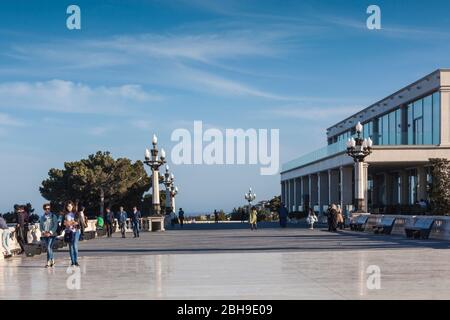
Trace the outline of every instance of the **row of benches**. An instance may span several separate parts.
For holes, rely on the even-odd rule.
[[[422,239],[428,239],[432,229],[434,223],[434,219],[430,218],[418,218],[412,226],[405,227],[405,233],[407,238]],[[372,227],[374,234],[384,234],[388,235],[392,232],[396,219],[395,217],[384,216],[379,223]],[[350,225],[351,230],[356,231],[365,231],[366,227],[369,217],[369,215],[359,215]]]

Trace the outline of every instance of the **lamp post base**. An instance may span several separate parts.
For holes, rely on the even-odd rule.
[[[367,213],[367,211],[365,207],[365,200],[363,199],[355,199],[356,207],[355,213]]]

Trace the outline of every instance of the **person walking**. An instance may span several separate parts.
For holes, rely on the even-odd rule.
[[[28,244],[27,237],[29,219],[29,215],[25,210],[24,206],[18,206],[16,211],[17,221],[16,230],[17,240],[21,249],[20,253],[18,254],[22,254],[25,250],[25,244]]]
[[[251,228],[251,230],[257,230],[257,211],[255,206],[254,206],[250,209],[249,216],[249,221]]]
[[[341,230],[344,229],[344,217],[340,205],[337,205],[336,209],[337,215],[337,225]]]
[[[180,208],[178,214],[179,221],[180,223],[180,227],[183,228],[184,220],[184,210],[183,212],[182,208]]]
[[[105,210],[105,218],[104,220],[106,225],[107,237],[111,237],[113,232],[114,216],[114,214],[108,206]]]
[[[122,236],[122,238],[126,238],[125,234],[126,230],[126,222],[128,217],[126,212],[125,212],[123,207],[122,206],[119,208],[118,219],[119,225]]]
[[[84,206],[80,206],[79,208],[78,215],[80,222],[80,241],[84,240],[84,234],[85,230],[88,226],[86,220],[85,212],[85,208]]]
[[[308,211],[308,216],[306,220],[307,224],[311,227],[308,229],[313,230],[314,228],[314,222],[315,224],[318,220],[318,219],[313,209],[311,208],[309,208]]]
[[[139,224],[141,216],[141,214],[139,210],[138,210],[136,206],[135,207],[134,205],[133,210],[131,217],[132,226],[133,228],[134,238],[139,237]]]
[[[214,210],[215,223],[218,223],[219,219],[219,216],[217,210]]]
[[[6,254],[6,255],[4,256],[9,257],[12,255],[10,250],[9,247],[9,241],[10,233],[9,228],[7,224],[5,219],[4,219],[2,214],[0,214],[0,228],[2,231],[2,245],[5,250]],[[1,251],[0,254],[3,254]]]
[[[64,233],[64,240],[69,246],[69,252],[71,260],[71,266],[79,267],[78,260],[78,246],[81,230],[80,232],[81,227],[81,223],[80,215],[76,211],[74,203],[71,201],[67,201],[64,208],[65,209],[64,214],[65,214],[64,219],[64,224],[65,228]]]
[[[337,230],[337,217],[338,213],[337,212],[337,206],[334,204],[332,204],[330,209],[329,212],[329,231],[334,232]]]
[[[59,217],[55,214],[51,212],[51,207],[49,203],[43,205],[44,214],[40,218],[41,242],[45,245],[47,253],[47,263],[45,266],[46,268],[51,267],[55,265],[53,250],[53,245],[57,234],[58,222]]]
[[[282,228],[286,228],[287,222],[288,212],[284,204],[285,203],[281,203],[278,211],[279,215],[279,219],[280,225]]]

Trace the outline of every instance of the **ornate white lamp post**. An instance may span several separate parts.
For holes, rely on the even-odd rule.
[[[170,191],[171,208],[171,209],[174,213],[176,209],[175,202],[175,197],[178,193],[178,187],[172,185]]]
[[[250,214],[251,202],[255,200],[256,196],[256,194],[252,192],[252,188],[250,186],[248,193],[244,194],[245,199],[248,201],[248,211]]]
[[[159,189],[159,167],[166,163],[165,158],[165,153],[164,149],[161,149],[160,156],[158,157],[159,152],[157,148],[157,139],[156,135],[153,135],[152,144],[153,146],[151,150],[146,149],[145,154],[145,159],[144,163],[150,167],[152,171],[152,190],[153,188],[152,200],[153,210],[156,215],[160,216],[161,214],[160,200]]]
[[[169,172],[169,167],[170,166],[166,165],[166,170],[164,176],[163,184],[165,185],[166,197],[166,204],[165,206],[166,210],[166,214],[169,214],[176,209],[173,207],[172,192],[174,180],[174,174]]]
[[[370,137],[365,139],[361,135],[363,127],[359,121],[356,126],[357,138],[350,138],[347,142],[347,154],[353,158],[355,163],[355,196],[356,212],[366,212],[367,210],[365,203],[365,185],[367,182],[367,177],[365,173],[364,162],[365,158],[372,153],[372,148],[373,142]]]

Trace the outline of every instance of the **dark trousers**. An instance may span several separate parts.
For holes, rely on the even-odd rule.
[[[126,224],[125,222],[121,222],[120,225],[120,230],[123,238],[124,236],[125,238]]]
[[[139,237],[139,222],[137,219],[136,221],[132,221],[133,232],[135,237]]]
[[[180,224],[181,229],[183,227],[184,219],[185,218],[179,218]]]
[[[107,236],[110,237],[111,237],[111,236],[113,232],[113,224],[108,222],[107,221],[106,226]]]
[[[27,244],[27,228],[24,227],[26,226],[20,226],[16,228],[17,238],[17,240],[21,249],[22,252],[26,251],[25,250],[24,245]]]
[[[281,217],[280,220],[280,226],[283,228],[285,228],[287,224],[287,218],[285,217]]]

